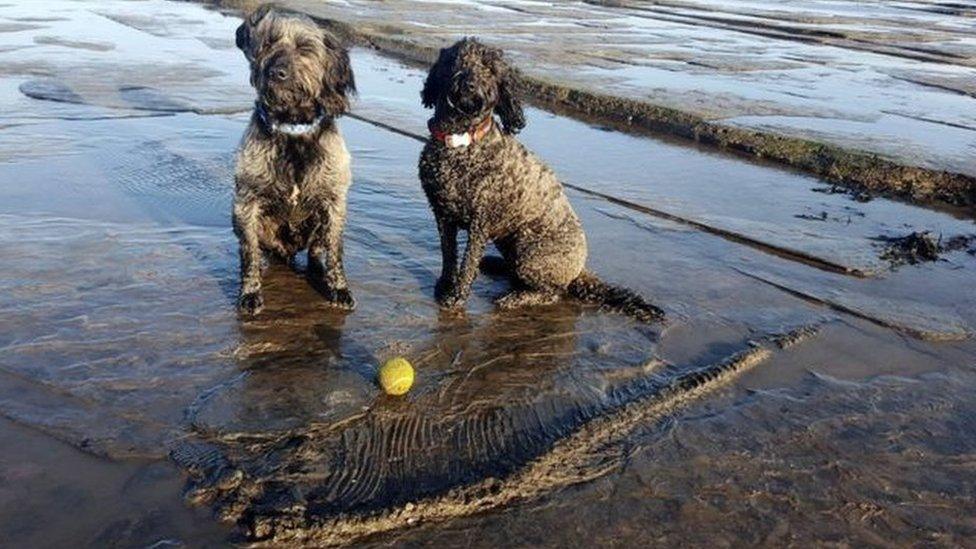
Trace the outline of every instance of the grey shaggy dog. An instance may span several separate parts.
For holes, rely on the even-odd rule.
[[[426,79],[422,92],[423,106],[436,109],[428,124],[433,135],[422,151],[419,166],[420,178],[437,223],[441,241],[442,271],[434,292],[442,307],[450,309],[463,307],[484,256],[487,243],[494,242],[514,283],[514,289],[495,303],[502,309],[552,303],[566,295],[624,313],[646,323],[663,317],[663,312],[630,290],[609,285],[584,269],[588,247],[582,226],[554,172],[513,137],[526,123],[519,97],[517,72],[506,64],[501,51],[468,38],[442,50]],[[462,261],[458,265],[457,238],[459,229],[468,231],[467,247]],[[496,114],[500,120],[500,127],[493,121]]]
[[[333,35],[318,27],[311,19],[265,6],[252,13],[237,29],[236,42],[250,64],[250,79],[258,97],[237,157],[232,225],[240,243],[241,291],[238,306],[243,313],[255,314],[262,309],[261,272],[265,257],[290,262],[298,251],[308,248],[308,280],[333,306],[352,310],[355,305],[344,274],[342,233],[346,215],[347,192],[351,182],[350,156],[334,120],[349,109],[349,97],[356,89],[347,51]]]

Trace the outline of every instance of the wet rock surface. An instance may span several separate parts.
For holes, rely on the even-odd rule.
[[[414,173],[426,116],[417,98],[421,73],[363,49],[352,51],[361,94],[352,117],[339,121],[355,161],[346,238],[346,268],[360,307],[351,315],[329,309],[304,280],[304,265],[268,267],[265,312],[253,320],[236,317],[237,243],[230,230],[233,151],[246,123],[251,99],[244,60],[229,41],[239,20],[191,4],[160,1],[52,2],[0,6],[2,21],[32,20],[35,27],[0,34],[0,90],[9,108],[0,115],[0,411],[0,434],[25,446],[0,462],[0,533],[12,545],[164,546],[220,544],[433,543],[544,546],[605,542],[615,535],[634,544],[685,542],[957,543],[972,536],[971,398],[976,259],[960,249],[943,260],[888,270],[872,238],[880,234],[972,234],[972,219],[880,199],[862,204],[843,194],[814,193],[815,179],[703,149],[627,135],[531,108],[523,139],[560,173],[589,236],[592,270],[641,292],[666,308],[670,322],[649,327],[571,303],[516,313],[496,312],[490,301],[510,287],[500,276],[480,276],[467,317],[440,316],[431,294],[440,265],[436,231]],[[415,388],[404,398],[385,397],[375,384],[376,366],[395,354],[408,357],[419,372]],[[237,528],[238,538],[189,512],[210,509]],[[31,527],[27,514],[45,519],[51,509],[48,532]],[[175,493],[186,479],[187,508]],[[86,512],[61,512],[72,501]],[[50,491],[39,478],[58,478]]]
[[[795,1],[732,3],[704,0],[665,2],[598,1],[553,3],[517,0],[436,1],[419,4],[405,1],[324,3],[311,0],[287,0],[283,5],[318,17],[360,41],[409,59],[428,62],[438,49],[464,35],[476,35],[505,49],[529,77],[528,88],[539,101],[609,120],[684,137],[794,166],[862,191],[889,193],[917,200],[972,205],[976,196],[976,105],[973,101],[976,36],[971,26],[972,5],[945,11],[928,3]],[[208,3],[236,8],[241,2],[216,0]]]

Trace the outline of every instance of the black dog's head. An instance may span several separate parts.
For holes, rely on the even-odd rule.
[[[518,133],[526,124],[519,96],[519,74],[505,62],[501,50],[487,46],[472,38],[466,38],[441,51],[438,59],[429,72],[422,91],[422,101],[425,107],[435,109],[433,121],[442,132],[462,133],[494,113],[498,115],[504,131],[511,134]]]
[[[270,5],[265,5],[250,14],[236,31],[236,43],[250,63],[252,84],[258,92],[260,102],[267,112],[276,122],[303,123],[322,115],[337,117],[349,109],[349,96],[355,92],[355,85],[348,52],[334,36],[317,25],[310,19],[301,15],[286,13]]]

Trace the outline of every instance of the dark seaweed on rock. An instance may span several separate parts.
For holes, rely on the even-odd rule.
[[[893,268],[904,265],[917,265],[921,263],[938,261],[942,259],[943,254],[956,251],[965,250],[976,242],[976,235],[957,235],[946,239],[940,234],[937,238],[927,231],[917,231],[901,237],[891,237],[881,236],[876,239],[885,244],[879,256],[883,260],[888,261]],[[968,253],[974,253],[971,248]]]
[[[810,190],[814,192],[831,195],[836,194],[846,194],[853,200],[863,203],[870,202],[874,197],[868,192],[862,189],[843,187],[833,183],[832,185],[823,187],[816,187]]]

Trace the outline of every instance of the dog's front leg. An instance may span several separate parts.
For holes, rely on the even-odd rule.
[[[327,216],[323,224],[314,234],[308,248],[308,273],[312,285],[335,307],[351,310],[355,308],[355,301],[349,290],[343,264],[343,244],[342,233],[345,221],[344,209],[330,204],[325,209]]]
[[[452,288],[439,301],[442,307],[453,309],[463,306],[470,294],[472,284],[478,272],[480,263],[484,255],[487,242],[487,234],[482,230],[472,227],[469,232],[465,255],[459,271],[457,273]]]
[[[263,307],[263,298],[261,292],[261,272],[262,254],[258,234],[258,227],[260,211],[256,201],[234,204],[233,223],[234,230],[239,240],[241,287],[238,303],[238,309],[242,312],[248,314],[257,314]]]
[[[437,216],[437,221],[442,257],[442,267],[441,274],[435,286],[435,298],[439,301],[452,292],[457,274],[457,239],[458,227],[454,222],[441,216]]]

